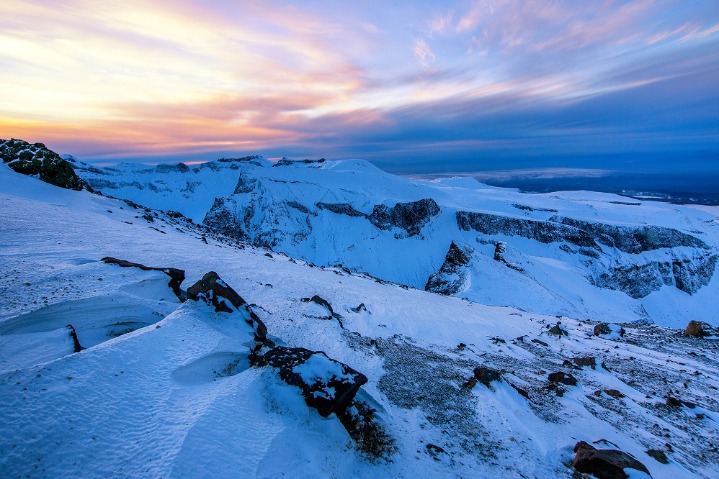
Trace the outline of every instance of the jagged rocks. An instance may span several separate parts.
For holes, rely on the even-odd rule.
[[[599,479],[627,479],[630,477],[625,471],[625,469],[634,469],[650,475],[648,469],[640,462],[630,455],[622,451],[606,449],[601,450],[583,441],[579,441],[574,447],[575,457],[573,461],[574,468],[579,472],[591,474]]]
[[[548,380],[553,383],[559,383],[571,386],[575,386],[577,383],[577,379],[569,373],[561,372],[556,372],[548,374]]]
[[[538,241],[542,243],[567,242],[581,247],[598,248],[592,236],[574,226],[565,225],[553,222],[521,218],[514,218],[479,212],[459,211],[455,214],[459,229],[466,231],[474,230],[480,233],[488,235],[496,235],[519,236]]]
[[[181,301],[184,300],[184,295],[180,287],[185,278],[185,274],[184,270],[174,268],[152,267],[145,266],[145,265],[111,257],[105,257],[101,259],[101,261],[108,264],[114,264],[124,268],[133,267],[146,271],[159,271],[164,273],[170,277],[168,285],[172,290],[173,292]]]
[[[0,156],[5,163],[16,172],[27,175],[38,176],[40,180],[67,189],[92,191],[92,189],[85,181],[78,177],[70,163],[41,143],[31,144],[22,140],[12,139],[10,140],[0,140]]]
[[[622,337],[626,334],[624,328],[619,325],[615,324],[604,323],[600,323],[594,326],[593,332],[594,336],[608,336],[610,340],[612,338]]]
[[[302,348],[276,347],[255,360],[258,366],[266,365],[279,369],[279,375],[283,381],[300,389],[307,405],[316,409],[321,416],[326,417],[332,413],[344,410],[351,402],[361,386],[367,382],[367,377],[352,368],[342,363],[329,358],[324,352],[315,352]]]
[[[425,290],[436,293],[446,295],[452,295],[461,291],[465,283],[467,274],[466,267],[469,263],[473,250],[467,246],[460,246],[452,242],[447,253],[443,264],[438,271],[430,276],[425,286]]]
[[[423,226],[433,217],[440,213],[440,207],[433,199],[429,198],[407,203],[398,203],[391,208],[382,204],[374,206],[373,211],[368,217],[369,221],[378,228],[384,230],[388,230],[394,227],[405,230],[408,236],[415,236],[419,234]]]
[[[665,286],[674,286],[678,289],[689,294],[693,294],[710,282],[718,259],[715,254],[703,254],[690,257],[675,258],[671,261],[653,262],[613,266],[592,280],[597,287],[621,291],[633,298],[640,299]]]
[[[590,367],[595,370],[596,366],[596,358],[592,356],[587,356],[583,357],[577,357],[573,358],[572,362],[577,366],[581,368],[584,367]]]
[[[201,280],[196,283],[187,289],[187,298],[197,301],[202,300],[213,306],[216,312],[224,312],[229,313],[238,312],[245,316],[245,321],[253,328],[255,335],[255,340],[259,343],[267,344],[269,342],[267,338],[267,329],[265,325],[249,306],[244,299],[222,280],[216,272],[212,271],[205,274]]]

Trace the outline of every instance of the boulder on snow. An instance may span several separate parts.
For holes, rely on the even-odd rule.
[[[265,325],[249,306],[244,299],[222,280],[216,272],[210,271],[203,276],[203,278],[187,289],[187,295],[189,299],[197,301],[202,300],[213,306],[216,312],[221,312],[232,313],[236,311],[246,314],[245,320],[253,329],[255,333],[255,339],[259,342],[267,343],[267,329]]]
[[[593,330],[594,336],[616,336],[623,337],[626,331],[620,326],[615,324],[611,324],[602,322],[596,325]]]
[[[572,360],[575,365],[579,367],[591,367],[592,369],[596,369],[596,358],[592,356],[587,356],[583,357],[576,357]]]
[[[507,245],[507,243],[502,241],[498,241],[495,246],[494,259],[496,261],[504,262],[505,260],[504,255],[506,251]]]
[[[584,441],[580,441],[574,446],[575,457],[573,461],[574,468],[579,472],[591,474],[599,479],[628,479],[629,475],[625,471],[625,469],[632,469],[640,471],[650,475],[646,466],[629,454],[619,450],[603,449],[598,449]]]
[[[367,378],[363,374],[344,364],[330,358],[323,352],[317,352],[301,348],[282,347],[278,346],[269,351],[255,360],[257,366],[267,365],[279,369],[280,378],[288,384],[299,387],[307,405],[316,409],[322,417],[326,417],[335,412],[343,411],[352,401],[361,386],[367,382]]]
[[[688,324],[683,334],[689,336],[700,338],[708,336],[716,335],[714,329],[710,325],[696,320],[691,320]]]
[[[326,300],[318,295],[314,295],[310,298],[302,298],[301,301],[304,302],[313,302],[323,307],[328,311],[329,315],[326,319],[331,319],[335,314],[333,309],[330,303]]]
[[[549,381],[556,383],[561,383],[566,385],[573,386],[577,384],[577,379],[570,374],[561,371],[559,372],[550,373],[548,376]]]
[[[146,271],[159,271],[164,273],[170,277],[168,285],[180,300],[184,300],[184,296],[180,287],[185,278],[185,274],[184,270],[174,268],[152,267],[145,266],[145,265],[111,257],[105,257],[100,260],[107,264],[115,264],[123,268],[134,267]]]
[[[496,381],[502,381],[501,373],[497,370],[487,367],[483,366],[479,366],[474,369],[474,378],[489,388],[491,382]]]

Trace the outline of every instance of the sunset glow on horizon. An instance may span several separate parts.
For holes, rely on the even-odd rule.
[[[57,151],[91,161],[176,156],[195,160],[219,152],[293,156],[417,158],[445,153],[457,161],[480,162],[484,158],[668,152],[717,154],[719,145],[719,1],[605,0],[593,2],[484,0],[444,2],[278,2],[169,0],[110,2],[87,0],[31,1],[4,0],[0,6],[0,137],[41,141]]]

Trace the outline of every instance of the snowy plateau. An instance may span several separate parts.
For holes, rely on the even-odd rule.
[[[719,207],[684,206],[587,191],[532,194],[486,186],[470,178],[416,180],[390,175],[363,161],[269,161],[259,157],[224,159],[201,164],[95,166],[50,152],[42,145],[11,140],[0,145],[0,477],[273,477],[536,478],[715,478],[719,472],[719,344],[715,335],[719,322]]]

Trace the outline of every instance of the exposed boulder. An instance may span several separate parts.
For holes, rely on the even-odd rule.
[[[559,372],[550,373],[548,376],[549,381],[555,383],[559,383],[571,386],[575,386],[577,383],[577,379],[570,374],[561,371]]]
[[[595,336],[609,336],[611,340],[611,338],[623,337],[625,334],[625,330],[620,325],[614,324],[604,323],[600,323],[594,326],[593,332]]]
[[[655,449],[650,449],[646,451],[646,454],[653,458],[662,464],[668,464],[669,462],[668,458],[666,454],[663,450]]]
[[[101,259],[101,261],[108,264],[114,264],[126,268],[131,267],[138,268],[145,271],[159,271],[164,273],[170,277],[168,285],[176,296],[182,301],[184,300],[184,294],[180,287],[185,278],[185,274],[184,270],[166,267],[149,267],[139,263],[136,263],[112,257],[105,257]]]
[[[419,234],[423,226],[433,217],[440,213],[440,207],[433,199],[429,198],[412,202],[402,203],[398,203],[391,208],[383,204],[374,206],[373,211],[368,217],[369,221],[378,228],[384,230],[388,230],[394,227],[405,230],[408,236],[415,236]]]
[[[587,356],[583,357],[576,357],[572,360],[575,365],[579,367],[590,367],[595,370],[596,366],[596,358],[592,356]]]
[[[487,367],[481,366],[474,369],[474,376],[478,381],[484,385],[489,388],[491,382],[496,381],[501,381],[502,377],[500,371]]]
[[[694,320],[691,320],[688,324],[683,333],[686,336],[690,336],[699,338],[716,335],[715,329],[709,325],[709,324]]]
[[[91,187],[83,180],[77,176],[71,164],[55,152],[49,149],[42,143],[31,144],[25,141],[16,139],[6,140],[0,140],[0,156],[5,163],[16,172],[27,175],[36,176],[43,181],[67,189],[92,191]]]
[[[453,241],[450,246],[443,264],[438,271],[430,276],[425,286],[425,290],[436,293],[446,295],[452,295],[461,291],[465,283],[467,275],[466,268],[470,261],[473,250],[467,246],[459,246]]]
[[[307,405],[316,409],[322,417],[326,417],[334,412],[343,411],[352,401],[361,386],[367,382],[367,377],[346,365],[330,358],[323,352],[312,351],[302,348],[276,347],[255,360],[255,364],[260,366],[267,365],[279,369],[279,375],[283,381],[300,389]]]
[[[599,479],[627,479],[631,476],[625,472],[625,469],[632,469],[640,471],[650,475],[649,471],[646,466],[629,454],[619,450],[603,449],[598,449],[584,441],[580,441],[574,446],[575,457],[573,461],[574,468],[579,472],[591,474]]]
[[[255,340],[259,343],[265,344],[269,343],[267,336],[267,329],[265,325],[249,306],[244,299],[222,280],[216,272],[211,271],[202,276],[204,277],[192,286],[187,289],[187,298],[196,301],[202,300],[213,306],[216,312],[221,312],[232,313],[237,312],[243,315],[247,324],[251,326],[255,334]]]

